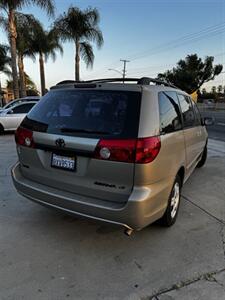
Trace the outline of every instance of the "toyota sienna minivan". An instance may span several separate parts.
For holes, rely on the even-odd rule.
[[[171,226],[176,220],[178,214],[182,187],[195,168],[203,166],[207,156],[207,134],[205,123],[209,124],[211,119],[202,119],[196,105],[188,94],[167,83],[149,78],[139,79],[107,79],[82,82],[65,81],[58,84],[51,89],[28,114],[17,130],[15,136],[19,160],[12,170],[12,177],[17,191],[22,195],[40,204],[80,216],[124,226],[128,234],[135,230],[139,230],[159,219],[165,226]]]

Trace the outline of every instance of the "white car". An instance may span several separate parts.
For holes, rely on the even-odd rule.
[[[15,99],[16,100],[11,101],[4,106],[2,107],[0,107],[0,112],[11,107],[15,106],[15,105],[23,102],[34,101],[39,101],[40,99],[40,97],[38,96],[27,96],[27,97]]]
[[[22,102],[18,104],[15,104],[15,105],[1,111],[0,112],[0,134],[3,133],[5,132],[3,131],[12,131],[16,130],[26,115],[32,108],[37,102],[38,101],[30,101],[28,102]]]

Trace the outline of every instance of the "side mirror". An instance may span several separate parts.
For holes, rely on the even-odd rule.
[[[203,125],[208,126],[214,125],[215,123],[215,119],[212,117],[204,117],[203,120]]]
[[[8,111],[7,114],[13,114],[14,113],[12,109]]]

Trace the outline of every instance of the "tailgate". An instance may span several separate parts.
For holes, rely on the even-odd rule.
[[[55,142],[60,136],[34,132],[35,149],[20,147],[19,156],[22,167],[22,171],[24,176],[30,179],[43,184],[63,190],[106,200],[118,202],[125,202],[128,198],[132,190],[133,184],[133,180],[134,164],[117,162],[113,161],[100,160],[92,158],[95,148],[98,142],[98,139],[92,139],[69,137],[62,137],[65,141],[66,147],[60,150],[55,146]],[[73,171],[52,167],[52,158],[53,152],[59,156],[75,158],[75,170]]]

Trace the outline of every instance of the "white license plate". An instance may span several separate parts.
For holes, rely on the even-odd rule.
[[[76,161],[75,157],[70,157],[58,155],[53,153],[52,156],[51,166],[53,167],[62,169],[67,170],[74,171],[76,167]]]

